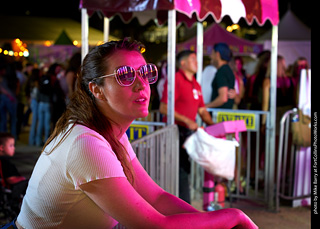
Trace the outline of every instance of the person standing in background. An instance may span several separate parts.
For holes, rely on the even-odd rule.
[[[205,107],[212,108],[222,108],[231,109],[233,108],[235,92],[234,93],[235,77],[233,72],[228,64],[232,57],[232,53],[227,44],[225,43],[218,43],[214,45],[213,50],[211,56],[214,66],[218,69],[215,77],[212,83],[212,92],[211,101]],[[234,91],[229,91],[232,89]]]
[[[244,71],[244,70],[242,67],[242,60],[240,56],[233,58],[232,59],[229,63],[229,65],[233,71],[235,78],[234,90],[232,89],[229,90],[229,99],[230,97],[234,98],[234,102],[233,109],[245,109],[245,106],[243,98],[244,98],[245,89],[244,82],[246,82],[246,77]],[[234,95],[231,94],[230,91],[234,91]]]
[[[206,66],[203,71],[202,75],[201,84],[202,92],[205,105],[206,104],[210,102],[211,102],[212,88],[212,86],[211,85],[214,79],[215,75],[217,71],[216,67],[212,64],[212,58],[211,61],[210,65]]]
[[[51,130],[52,109],[54,100],[58,101],[54,91],[56,86],[58,82],[57,75],[61,68],[58,63],[55,63],[50,66],[48,71],[45,75],[41,77],[40,81],[39,92],[38,117],[39,120],[37,128],[36,137],[36,145],[41,146],[49,137]],[[43,137],[43,131],[44,133],[44,140]]]
[[[27,86],[28,84],[28,88],[30,100],[30,106],[32,114],[32,118],[30,130],[29,135],[29,145],[31,145],[31,146],[36,144],[36,131],[38,122],[38,118],[39,90],[39,84],[42,73],[40,69],[36,68],[35,67],[32,71],[31,75],[29,76]]]
[[[246,86],[245,93],[245,100],[247,104],[247,109],[252,110],[262,110],[262,85],[264,80],[266,76],[267,70],[269,63],[271,55],[270,51],[266,50],[258,54],[258,59],[253,75],[251,75],[248,79]]]
[[[189,157],[186,151],[182,146],[187,137],[188,137],[198,128],[198,124],[196,122],[196,116],[198,113],[204,123],[212,126],[213,122],[210,115],[206,109],[203,99],[201,87],[199,83],[196,80],[194,76],[197,71],[197,61],[195,52],[188,50],[184,50],[177,55],[177,64],[179,68],[175,75],[175,105],[174,118],[179,130],[179,152],[180,156],[179,181],[179,197],[189,203],[191,202],[190,197],[189,177],[190,171],[190,162]],[[167,115],[167,101],[168,103],[167,81],[166,81],[160,104],[160,113]]]
[[[17,100],[17,94],[19,87],[19,81],[16,75],[15,67],[12,63],[8,63],[5,59],[0,57],[0,132],[7,132],[7,127],[8,113],[10,116],[10,133],[17,139]]]
[[[295,86],[293,77],[286,76],[286,67],[285,60],[282,56],[278,55],[277,60],[277,83],[276,114],[276,118],[277,126],[276,130],[277,136],[279,133],[279,127],[280,121],[285,112],[293,108],[296,104],[295,97],[296,99],[295,93],[295,89],[294,91]],[[266,76],[263,82],[262,89],[262,111],[268,111],[270,107],[270,89],[271,85],[270,76],[270,61],[267,71]],[[266,126],[266,117],[264,114],[262,117],[262,124]]]
[[[26,93],[27,78],[25,74],[23,72],[23,66],[21,61],[15,61],[14,63],[17,79],[18,77],[19,82],[19,86],[17,90],[17,102],[18,100],[17,109],[17,137],[19,138],[20,133],[23,126],[24,118],[24,110],[26,105],[28,105]]]
[[[76,78],[77,80],[77,74],[79,73],[81,64],[81,53],[75,53],[70,59],[65,73],[65,77],[68,89],[67,88],[66,100],[67,104],[75,89]]]
[[[29,119],[30,115],[32,112],[31,106],[30,91],[30,80],[29,80],[32,74],[32,70],[33,70],[35,66],[30,62],[29,62],[25,65],[23,73],[27,78],[27,80],[25,88],[25,93],[27,101],[27,108],[24,114],[23,119],[23,126],[29,126]]]

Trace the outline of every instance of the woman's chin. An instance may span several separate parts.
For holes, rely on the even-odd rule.
[[[149,112],[148,110],[141,112],[141,114],[139,118],[144,118],[148,116]]]

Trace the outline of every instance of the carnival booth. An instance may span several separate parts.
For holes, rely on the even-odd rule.
[[[269,130],[270,140],[270,154],[268,155],[270,163],[268,165],[268,184],[267,201],[269,208],[273,208],[274,204],[274,166],[275,136],[276,79],[277,47],[278,29],[277,25],[279,21],[278,0],[193,0],[161,0],[155,1],[147,0],[135,1],[113,0],[81,0],[80,5],[82,16],[82,56],[84,57],[88,52],[88,21],[88,17],[96,11],[100,11],[104,14],[105,30],[104,41],[108,41],[109,19],[115,15],[120,15],[123,21],[129,21],[134,17],[138,18],[138,21],[146,23],[150,20],[156,20],[158,24],[162,24],[167,21],[168,25],[168,47],[167,51],[168,73],[168,116],[167,123],[170,127],[174,122],[174,80],[175,70],[176,44],[176,24],[182,21],[189,24],[197,23],[197,40],[196,45],[198,64],[197,80],[201,81],[204,36],[202,23],[209,15],[213,17],[216,23],[219,23],[227,14],[235,24],[243,17],[250,26],[254,20],[261,26],[269,19],[273,26],[272,33],[272,45],[271,50],[272,54],[271,61],[271,93],[270,120],[267,126]],[[149,144],[145,144],[145,148]],[[173,153],[178,151],[171,151]]]

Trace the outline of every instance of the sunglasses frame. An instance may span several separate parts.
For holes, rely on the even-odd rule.
[[[156,82],[158,78],[158,70],[156,65],[151,63],[146,63],[148,64],[141,65],[137,70],[130,66],[126,65],[121,66],[117,67],[114,71],[114,73],[94,78],[92,81],[96,79],[109,77],[116,76],[116,80],[119,85],[122,86],[130,86],[134,83],[137,76],[137,72],[139,72],[139,78],[140,76],[143,80],[145,82],[149,84],[152,84]],[[123,84],[119,78],[117,71],[123,67],[129,67],[134,70],[134,77],[133,81],[129,84],[127,85]],[[147,80],[147,81],[141,76],[142,74],[140,69],[145,66],[153,66],[157,73],[156,79],[151,83]]]

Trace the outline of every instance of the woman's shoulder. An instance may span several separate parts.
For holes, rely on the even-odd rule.
[[[106,141],[104,137],[96,131],[91,128],[81,124],[71,124],[68,129],[71,128],[70,131],[70,135],[75,139],[82,140],[80,139],[94,138],[98,140]]]
[[[78,124],[70,124],[67,130],[67,131],[70,130],[67,141],[76,148],[95,148],[103,146],[103,147],[112,148],[110,144],[101,134],[94,130],[84,125]],[[126,133],[124,133],[122,137],[119,139],[120,143],[126,148],[130,155],[132,150],[131,144]]]
[[[77,124],[69,124],[69,125],[66,131],[70,131],[70,135],[74,136],[75,137],[86,135],[91,136],[93,136],[104,139],[106,141],[104,137],[99,133],[91,128],[85,125],[79,124],[75,123]],[[130,144],[126,133],[125,132],[121,138],[120,137],[120,142],[123,144]]]

